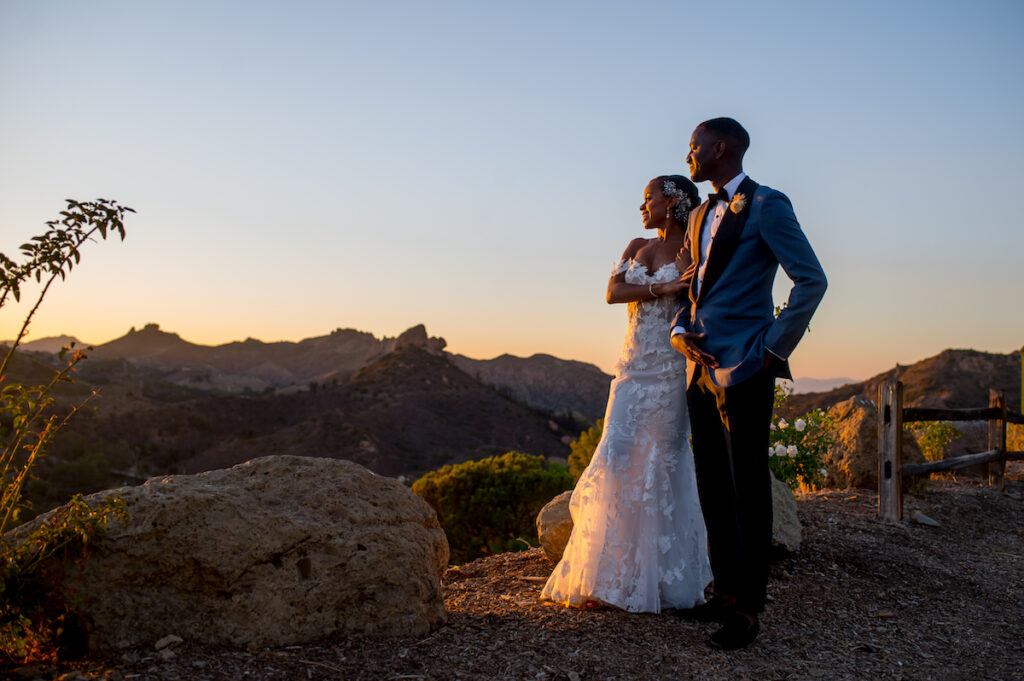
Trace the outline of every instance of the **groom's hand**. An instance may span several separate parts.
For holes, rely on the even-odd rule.
[[[685,332],[687,333],[676,334],[671,337],[671,342],[674,348],[685,356],[691,361],[697,364],[713,369],[719,366],[717,360],[711,355],[703,351],[697,346],[697,342],[705,338],[707,334],[701,333]]]

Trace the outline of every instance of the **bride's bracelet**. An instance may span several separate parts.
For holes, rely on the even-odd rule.
[[[653,283],[649,285],[649,292],[652,296],[654,298],[660,297],[653,290]]]

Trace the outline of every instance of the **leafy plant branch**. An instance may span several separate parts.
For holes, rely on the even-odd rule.
[[[58,384],[72,382],[76,365],[86,357],[82,350],[70,346],[62,349],[58,357],[66,364],[55,371],[46,384],[28,386],[7,378],[17,348],[26,335],[32,319],[53,283],[60,277],[62,281],[80,260],[80,247],[97,235],[103,239],[116,232],[124,240],[124,213],[135,211],[110,200],[98,199],[92,202],[69,201],[59,220],[47,221],[48,231],[19,247],[25,260],[19,263],[0,252],[0,308],[11,300],[20,301],[22,284],[32,279],[43,286],[0,364],[0,549],[0,658],[11,660],[49,659],[56,655],[58,637],[75,612],[42,566],[44,560],[61,554],[63,566],[71,552],[87,545],[105,530],[111,518],[126,519],[123,501],[110,495],[101,503],[88,502],[79,494],[42,522],[6,537],[6,531],[20,520],[19,513],[25,506],[21,495],[37,461],[55,435],[96,392],[70,408],[63,416],[53,412],[53,391]]]
[[[0,252],[0,309],[12,297],[17,303],[21,297],[21,285],[32,277],[40,284],[46,276],[46,281],[0,365],[0,381],[2,381],[15,350],[27,333],[29,325],[50,287],[58,277],[62,280],[80,261],[80,247],[97,233],[105,240],[109,233],[117,231],[122,241],[125,237],[123,220],[125,213],[135,211],[112,200],[100,199],[90,202],[82,202],[66,199],[67,208],[60,212],[61,219],[46,222],[49,230],[19,247],[28,260],[19,264]]]

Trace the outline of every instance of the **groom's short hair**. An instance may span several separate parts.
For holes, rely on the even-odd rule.
[[[740,123],[730,117],[720,117],[705,121],[698,126],[709,132],[717,138],[724,140],[738,152],[739,156],[743,155],[749,147],[750,141],[749,135]]]

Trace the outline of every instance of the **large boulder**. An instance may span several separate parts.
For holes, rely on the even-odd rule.
[[[558,495],[544,506],[538,515],[536,520],[539,542],[546,555],[553,563],[557,563],[561,558],[573,527],[573,523],[569,508],[572,490],[568,490]]]
[[[793,553],[799,549],[802,536],[802,527],[797,514],[796,500],[793,493],[787,485],[771,475],[773,512],[772,545]]]
[[[126,502],[128,522],[114,523],[77,565],[69,566],[59,585],[77,600],[92,650],[110,650],[154,642],[168,633],[198,641],[244,647],[282,646],[347,632],[381,635],[424,635],[446,621],[439,580],[450,556],[446,539],[432,508],[397,481],[376,475],[351,461],[274,455],[222,470],[152,479],[143,485],[114,491]],[[8,535],[15,540],[47,518],[46,514]],[[96,504],[107,492],[86,498]]]
[[[873,401],[862,396],[856,396],[829,408],[828,413],[834,423],[833,435],[835,442],[824,455],[822,462],[825,472],[825,485],[832,487],[847,487],[878,488],[878,407]],[[903,463],[919,463],[925,460],[915,439],[908,430],[902,434],[903,448]]]
[[[537,518],[537,529],[541,547],[550,561],[556,563],[561,559],[573,527],[573,523],[569,510],[569,506],[572,490],[559,494],[542,508]],[[789,487],[772,476],[773,524],[772,545],[792,552],[798,550],[801,539],[802,527],[797,516],[795,498]]]

